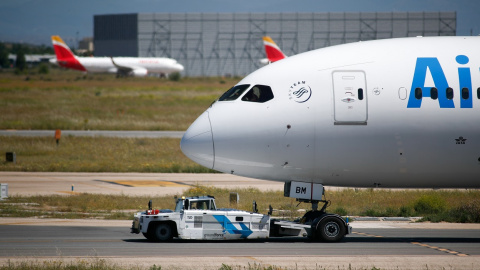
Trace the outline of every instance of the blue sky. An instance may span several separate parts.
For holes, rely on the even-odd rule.
[[[50,45],[50,35],[59,35],[70,44],[78,37],[93,36],[93,16],[103,14],[140,13],[152,13],[162,12],[173,13],[196,12],[210,13],[223,12],[364,12],[453,11],[457,11],[457,35],[470,35],[471,31],[475,35],[480,35],[480,0],[399,0],[395,1],[383,0],[295,0],[186,0],[85,0],[81,1],[75,0],[0,0],[0,42],[19,42]]]

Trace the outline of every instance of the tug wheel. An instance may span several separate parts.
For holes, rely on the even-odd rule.
[[[153,240],[158,241],[168,241],[172,239],[173,237],[173,232],[172,228],[169,224],[165,223],[160,223],[156,225],[153,230]]]
[[[341,240],[345,236],[346,230],[344,223],[338,217],[329,216],[321,220],[317,227],[316,234],[317,238],[326,242],[336,242]]]
[[[154,240],[151,235],[150,233],[142,233],[145,238],[151,241],[153,241]]]

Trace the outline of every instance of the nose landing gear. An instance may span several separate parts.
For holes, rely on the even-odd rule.
[[[285,196],[295,198],[300,202],[311,203],[313,209],[309,211],[300,219],[299,223],[307,225],[310,225],[310,229],[306,230],[309,238],[316,241],[335,242],[340,241],[346,234],[350,233],[351,228],[343,218],[336,214],[331,214],[326,212],[326,209],[330,203],[329,201],[323,200],[324,190],[323,185],[319,184],[296,182],[287,182],[285,185]],[[318,210],[319,203],[323,203],[322,209]]]
[[[337,242],[341,240],[348,232],[349,227],[345,220],[340,216],[336,214],[330,214],[325,211],[328,205],[329,205],[329,201],[322,200],[322,201],[310,201],[312,204],[312,210],[307,212],[302,218],[301,221],[302,223],[311,225],[311,229],[308,235],[309,238],[316,241]],[[321,210],[317,210],[319,202],[323,202],[324,204]]]

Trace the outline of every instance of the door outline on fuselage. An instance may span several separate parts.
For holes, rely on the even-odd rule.
[[[333,97],[334,117],[334,125],[367,125],[368,115],[368,98],[365,72],[360,70],[348,71],[337,70],[332,72]]]

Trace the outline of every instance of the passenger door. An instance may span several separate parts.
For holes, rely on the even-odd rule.
[[[367,97],[365,73],[362,71],[334,71],[332,75],[333,79],[334,115],[334,125],[366,125],[368,117],[367,110]]]

